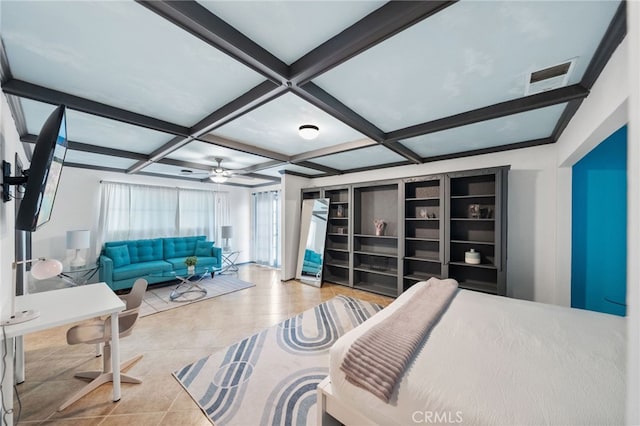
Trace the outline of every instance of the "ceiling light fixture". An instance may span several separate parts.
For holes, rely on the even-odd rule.
[[[301,125],[298,130],[300,136],[305,139],[307,140],[311,140],[316,138],[319,134],[319,130],[318,126],[312,125]]]
[[[213,182],[218,183],[223,183],[227,181],[228,177],[221,175],[212,175],[214,176],[210,176],[210,178]]]

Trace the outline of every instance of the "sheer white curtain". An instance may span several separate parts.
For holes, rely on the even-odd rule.
[[[253,258],[256,263],[276,267],[280,267],[280,191],[268,191],[253,194],[253,230],[252,234],[253,238]]]
[[[101,191],[101,206],[100,213],[98,251],[105,241],[111,241],[158,237],[176,234],[178,227],[178,195],[175,188],[107,182],[102,182]]]
[[[130,203],[130,228],[128,237],[125,239],[134,239],[151,238],[175,235],[180,228],[178,226],[178,196],[176,188],[153,186],[130,185],[131,198]]]
[[[101,182],[101,203],[98,240],[96,250],[98,255],[105,241],[112,241],[173,236],[206,235],[210,239],[215,240],[216,230],[223,224],[227,224],[229,219],[228,194],[210,191],[172,188],[168,187],[108,182]]]
[[[209,240],[214,240],[216,235],[216,220],[217,216],[215,211],[216,203],[216,196],[214,192],[208,191],[185,189],[179,189],[179,229],[181,235],[206,235]]]
[[[215,235],[216,246],[223,247],[223,243],[220,230],[222,226],[230,225],[230,209],[229,194],[225,192],[215,192],[215,228],[217,231]]]
[[[100,254],[101,249],[105,241],[122,240],[127,239],[130,228],[130,196],[129,185],[109,182],[102,182],[101,187],[101,202],[98,237],[96,243],[96,256]]]

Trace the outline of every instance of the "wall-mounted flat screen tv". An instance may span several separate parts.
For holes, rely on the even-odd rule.
[[[67,135],[65,105],[61,105],[54,110],[45,122],[37,138],[30,166],[28,171],[25,191],[16,218],[16,229],[24,230],[33,232],[50,220],[67,149]]]

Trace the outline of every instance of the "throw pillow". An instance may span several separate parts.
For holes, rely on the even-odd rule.
[[[131,264],[128,248],[125,244],[121,246],[112,246],[105,248],[105,252],[106,256],[112,259],[114,268],[125,266]]]
[[[195,256],[204,257],[210,257],[212,256],[212,252],[213,242],[211,241],[206,241],[200,240],[196,242]]]

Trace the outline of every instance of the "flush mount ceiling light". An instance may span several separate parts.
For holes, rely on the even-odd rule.
[[[305,139],[307,140],[311,140],[315,138],[319,135],[319,129],[317,126],[313,125],[301,125],[298,130],[300,136]]]

